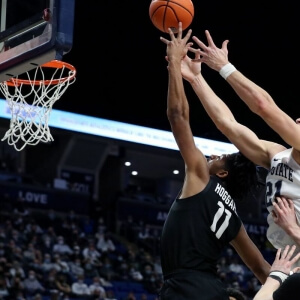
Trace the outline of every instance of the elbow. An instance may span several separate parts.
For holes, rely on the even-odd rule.
[[[187,112],[186,112],[178,107],[173,107],[175,108],[168,108],[167,111],[167,116],[170,123],[177,123],[181,121],[182,120],[187,120]]]

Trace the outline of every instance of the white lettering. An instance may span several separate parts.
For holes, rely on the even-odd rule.
[[[19,191],[19,198],[27,202],[32,203],[36,203],[46,205],[48,202],[48,198],[47,194],[40,193],[28,192]]]
[[[218,183],[217,184],[215,190],[215,191],[221,198],[225,203],[226,204],[230,207],[236,212],[236,206],[234,201],[225,189]]]

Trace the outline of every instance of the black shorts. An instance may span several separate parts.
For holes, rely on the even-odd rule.
[[[228,300],[229,297],[226,291],[226,287],[220,280],[218,276],[209,273],[198,271],[190,271],[182,270],[167,276],[164,278],[164,282],[159,294],[159,299],[162,300]]]

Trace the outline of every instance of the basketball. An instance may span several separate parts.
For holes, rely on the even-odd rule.
[[[149,11],[149,15],[153,25],[161,31],[167,33],[169,27],[176,33],[178,30],[178,23],[182,21],[182,30],[186,29],[192,22],[194,15],[194,6],[192,0],[152,0],[150,4]]]

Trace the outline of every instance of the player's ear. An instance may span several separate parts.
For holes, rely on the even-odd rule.
[[[216,176],[218,176],[220,178],[226,178],[228,176],[228,172],[229,171],[223,169],[219,170],[216,174]]]

